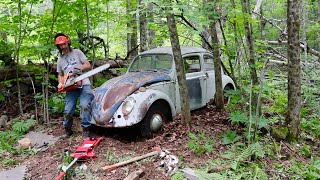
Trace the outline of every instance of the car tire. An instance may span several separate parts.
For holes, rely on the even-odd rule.
[[[152,105],[147,112],[140,125],[140,132],[142,137],[149,137],[154,133],[159,131],[164,123],[170,120],[169,111],[170,113],[170,111],[166,104],[159,102]]]

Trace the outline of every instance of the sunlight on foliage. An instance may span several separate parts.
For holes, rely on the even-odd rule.
[[[287,110],[287,94],[283,92],[279,91],[273,91],[273,95],[272,96],[273,102],[271,106],[267,106],[265,111],[270,113],[273,114],[280,115],[284,115],[284,114]]]

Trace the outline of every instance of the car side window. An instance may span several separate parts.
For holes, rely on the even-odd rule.
[[[198,56],[188,56],[183,58],[184,60],[184,65],[186,74],[187,73],[200,72],[201,70],[200,61],[200,57]]]
[[[206,71],[214,70],[214,68],[213,57],[210,55],[204,55],[204,64]]]

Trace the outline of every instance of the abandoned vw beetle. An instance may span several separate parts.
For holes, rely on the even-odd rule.
[[[176,114],[181,112],[179,89],[175,64],[171,47],[162,47],[160,48],[152,49],[144,52],[135,57],[129,66],[127,72],[123,75],[109,80],[95,90],[92,111],[92,123],[104,127],[128,127],[139,123],[140,131],[143,136],[147,136],[159,130],[163,123],[174,118]],[[206,106],[206,104],[214,99],[215,91],[215,78],[212,54],[203,48],[193,47],[181,47],[182,56],[183,56],[189,95],[190,109],[192,110]],[[222,72],[222,82],[224,89],[234,89],[235,86],[233,80]]]

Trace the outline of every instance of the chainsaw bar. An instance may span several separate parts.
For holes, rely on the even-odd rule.
[[[110,66],[110,64],[106,64],[101,66],[100,66],[85,73],[69,81],[66,81],[65,86],[63,87],[68,87],[73,85],[77,83],[77,82],[89,77],[98,73],[104,70],[109,68]]]

